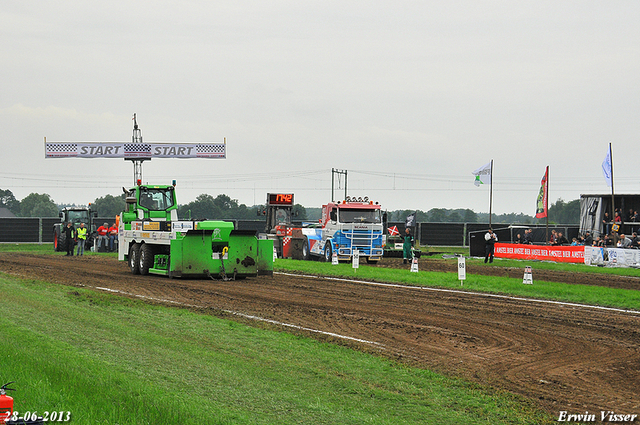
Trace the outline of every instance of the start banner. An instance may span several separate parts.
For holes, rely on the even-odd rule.
[[[498,258],[521,259],[575,263],[584,263],[584,246],[550,246],[528,245],[504,243],[496,243],[494,256]]]
[[[173,143],[169,142],[147,143],[92,142],[45,142],[45,158],[121,158],[133,160],[159,158],[170,158],[187,159],[191,158],[222,159],[226,158],[226,143]]]

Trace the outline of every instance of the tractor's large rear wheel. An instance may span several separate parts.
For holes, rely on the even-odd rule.
[[[153,266],[154,260],[154,255],[153,246],[149,245],[145,243],[141,245],[139,256],[139,268],[140,274],[145,275],[149,274],[149,269]]]
[[[140,254],[140,244],[136,243],[131,245],[129,250],[128,261],[132,274],[140,274],[140,264],[139,260]]]
[[[64,232],[60,232],[56,231],[54,234],[54,251],[58,252],[62,251],[66,251],[66,236]]]

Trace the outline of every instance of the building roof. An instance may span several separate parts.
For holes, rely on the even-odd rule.
[[[5,207],[0,207],[0,217],[15,217],[15,215]]]

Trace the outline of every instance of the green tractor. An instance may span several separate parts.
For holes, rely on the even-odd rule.
[[[87,237],[85,244],[85,249],[89,251],[94,242],[96,228],[94,221],[98,213],[92,210],[89,205],[89,208],[79,207],[70,207],[62,209],[59,214],[60,222],[53,225],[53,238],[54,250],[57,252],[66,251],[66,237],[64,231],[64,229],[69,222],[73,223],[74,228],[79,227],[80,223],[85,223],[88,230]]]
[[[126,260],[133,274],[155,274],[173,277],[205,277],[228,280],[263,275],[273,275],[273,241],[265,239],[257,239],[255,231],[235,230],[232,222],[212,221],[178,220],[175,181],[173,185],[138,185],[126,191],[126,208],[118,218],[118,228],[119,260]]]

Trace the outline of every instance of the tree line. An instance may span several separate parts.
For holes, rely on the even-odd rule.
[[[232,219],[249,220],[262,219],[265,205],[248,206],[241,203],[225,194],[221,194],[214,197],[209,194],[201,194],[194,201],[178,206],[178,215],[180,219]],[[57,217],[61,208],[77,206],[75,205],[57,205],[48,194],[32,193],[18,201],[9,189],[0,189],[0,208],[6,208],[18,217]],[[389,221],[405,221],[406,217],[414,213],[418,222],[489,223],[489,213],[477,213],[469,209],[455,209],[433,208],[428,211],[414,210],[397,210],[387,212]],[[559,198],[549,209],[549,222],[560,224],[579,224],[580,214],[579,199],[567,202]],[[125,195],[115,196],[108,194],[95,200],[91,205],[92,210],[97,211],[100,217],[114,217],[125,209]],[[492,214],[491,222],[509,224],[542,224],[547,221],[520,213]],[[320,208],[307,208],[297,203],[293,208],[295,219],[305,221],[317,221],[322,213]]]

